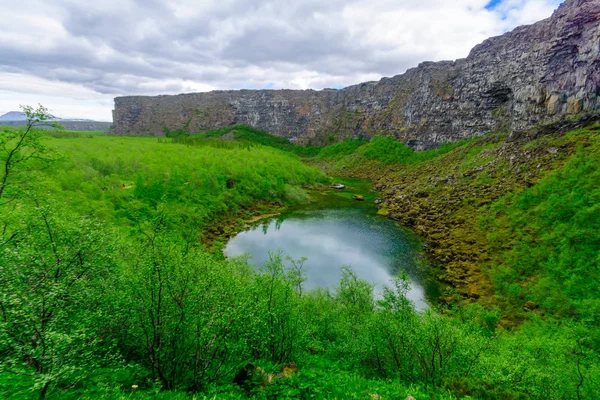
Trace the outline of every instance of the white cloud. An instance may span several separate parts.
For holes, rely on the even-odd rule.
[[[533,23],[541,19],[540,16],[550,16],[553,10],[555,10],[560,3],[560,0],[510,0],[502,3],[500,6],[499,10],[505,14],[505,25],[507,29],[517,26]]]
[[[465,57],[471,48],[488,37],[500,34],[521,24],[530,23],[548,17],[557,5],[557,0],[505,0],[492,10],[485,9],[488,0],[306,0],[295,2],[283,2],[276,0],[106,0],[99,2],[64,0],[49,2],[34,0],[0,0],[0,15],[4,16],[0,30],[0,109],[12,110],[25,100],[34,104],[42,101],[60,115],[109,119],[113,96],[119,95],[150,95],[212,90],[267,87],[303,89],[310,88],[339,87],[401,73],[421,62]]]

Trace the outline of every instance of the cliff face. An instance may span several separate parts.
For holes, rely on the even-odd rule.
[[[566,0],[550,18],[485,41],[473,49],[467,58],[451,62],[424,63],[398,76],[352,86],[339,90],[305,90],[219,91],[171,96],[115,98],[114,134],[147,135],[163,135],[165,129],[186,129],[190,132],[236,124],[247,124],[300,143],[317,143],[359,136],[369,137],[383,130],[414,147],[423,148],[478,135],[493,130],[522,130],[538,124],[600,111],[600,0]]]

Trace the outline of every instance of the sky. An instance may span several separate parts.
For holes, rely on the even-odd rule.
[[[160,0],[0,0],[0,114],[19,109],[19,105],[46,105],[55,115],[65,118],[85,118],[111,122],[115,96],[172,94],[231,89],[309,89],[338,88],[400,74],[424,61],[452,60],[466,57],[472,47],[489,37],[549,17],[561,0]]]

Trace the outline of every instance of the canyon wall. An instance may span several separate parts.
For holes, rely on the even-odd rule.
[[[250,125],[298,143],[321,144],[350,137],[370,137],[378,133],[390,134],[415,148],[428,148],[447,142],[475,136],[490,131],[514,131],[581,115],[600,112],[600,0],[566,0],[551,17],[532,25],[520,27],[501,36],[490,38],[474,48],[467,58],[454,61],[425,62],[401,75],[336,90],[260,90],[222,91],[154,97],[138,96],[115,98],[112,133],[122,135],[164,135],[166,130],[184,129],[191,133],[237,124]]]

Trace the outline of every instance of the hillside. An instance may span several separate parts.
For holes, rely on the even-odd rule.
[[[324,150],[316,162],[330,174],[369,177],[375,180],[375,189],[381,193],[380,213],[409,226],[426,240],[427,251],[438,261],[441,268],[440,278],[450,283],[457,291],[440,300],[445,303],[464,299],[482,304],[501,305],[508,325],[526,318],[529,312],[547,312],[560,315],[570,314],[581,318],[586,309],[581,300],[595,298],[598,294],[593,287],[600,279],[597,273],[600,269],[593,255],[599,238],[596,233],[598,218],[596,196],[599,187],[594,182],[598,167],[600,116],[577,121],[557,124],[511,134],[491,134],[430,152],[416,153],[391,139],[377,138],[350,151],[344,151],[342,144],[333,146],[328,157]],[[567,289],[557,284],[562,278],[582,281]],[[587,271],[580,277],[581,271],[564,270],[565,265],[579,265]],[[563,236],[571,237],[576,232],[577,238],[559,245]]]
[[[18,144],[17,161],[0,193],[3,229],[0,244],[0,355],[0,392],[8,397],[64,399],[97,398],[332,398],[437,399],[579,399],[600,397],[600,341],[598,325],[599,164],[598,117],[512,133],[494,133],[420,153],[389,137],[381,136],[310,149],[309,166],[298,156],[309,149],[284,143],[280,138],[242,125],[193,137],[180,134],[165,138],[110,136],[80,132],[31,131],[3,128],[0,144],[6,149]],[[302,290],[303,274],[285,264],[282,254],[272,253],[269,261],[257,269],[246,257],[226,259],[216,250],[232,229],[243,229],[244,220],[307,201],[310,190],[322,191],[333,181],[316,166],[333,174],[372,177],[380,194],[379,213],[402,222],[423,237],[440,279],[450,283],[437,304],[418,312],[406,295],[410,284],[403,273],[378,295],[348,267],[342,268],[342,277],[335,289]],[[207,236],[215,246],[205,247]]]
[[[27,119],[27,115],[23,112],[16,111],[12,111],[6,113],[2,115],[0,115],[0,121],[26,121]]]

